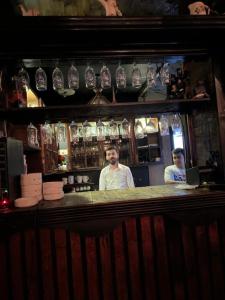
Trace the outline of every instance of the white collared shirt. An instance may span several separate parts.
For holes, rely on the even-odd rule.
[[[120,164],[118,164],[118,168],[114,169],[112,169],[110,165],[109,165],[102,169],[100,176],[99,183],[99,190],[103,190],[124,189],[136,187],[134,185],[133,177],[130,168],[124,165]]]

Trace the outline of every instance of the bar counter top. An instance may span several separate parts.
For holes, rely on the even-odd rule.
[[[5,224],[13,224],[16,226],[23,226],[23,224],[31,223],[40,226],[44,226],[70,223],[105,219],[122,218],[130,216],[148,214],[152,215],[161,214],[172,214],[187,213],[195,211],[199,211],[216,209],[218,211],[225,209],[225,191],[221,191],[217,190],[211,191],[207,188],[199,188],[188,190],[177,189],[177,185],[162,185],[160,186],[151,186],[122,190],[101,191],[81,192],[71,193],[65,194],[64,199],[53,201],[40,201],[37,206],[26,208],[18,208],[8,209],[0,211],[0,225]]]

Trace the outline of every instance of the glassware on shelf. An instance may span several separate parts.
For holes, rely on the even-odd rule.
[[[150,117],[147,123],[145,128],[145,132],[148,134],[158,132],[158,118],[154,118]]]
[[[71,65],[71,66],[68,71],[67,78],[68,76],[68,86],[70,89],[74,89],[75,90],[79,88],[79,73],[77,69],[74,65]]]
[[[79,127],[73,120],[69,126],[70,132],[70,141],[74,143],[75,144],[79,142],[80,135],[79,132]]]
[[[36,89],[39,91],[46,91],[47,89],[47,76],[44,70],[40,67],[36,70],[35,77]]]
[[[28,72],[22,67],[19,71],[17,77],[17,82],[19,90],[25,89],[26,90],[30,88],[30,80]]]
[[[100,120],[99,120],[96,125],[97,133],[97,141],[104,141],[105,139],[105,127],[104,123]]]
[[[82,129],[83,140],[86,142],[91,142],[92,140],[92,127],[90,123],[86,120],[83,124],[83,129],[82,127],[83,131]]]
[[[119,63],[119,65],[116,70],[116,85],[118,89],[126,88],[126,75],[125,70]]]
[[[169,67],[169,63],[164,63],[160,71],[160,78],[163,85],[166,85],[170,83],[170,74]]]
[[[129,122],[126,118],[122,121],[121,126],[121,133],[122,139],[126,139],[130,138],[130,124]]]
[[[100,71],[100,76],[101,88],[104,89],[111,88],[111,74],[109,68],[105,65],[104,64]]]
[[[144,129],[142,124],[140,120],[137,120],[135,123],[134,130],[136,139],[140,139],[144,138]]]
[[[53,89],[56,91],[64,90],[64,77],[62,72],[57,66],[53,71],[52,75]]]
[[[28,145],[32,147],[39,147],[39,141],[38,143],[37,133],[38,131],[36,127],[31,123],[30,123],[27,128],[27,137]]]
[[[160,131],[160,135],[163,136],[169,135],[169,123],[168,118],[164,115],[163,114],[160,118],[159,125]]]
[[[152,88],[156,85],[156,65],[152,64],[149,64],[146,76],[147,83],[147,87]]]
[[[90,89],[94,89],[96,86],[96,76],[93,68],[89,66],[88,65],[85,71],[85,82],[86,88]]]
[[[43,143],[46,144],[50,145],[52,144],[53,134],[52,128],[50,124],[47,122],[46,121],[44,125],[41,125],[41,136],[42,134]]]
[[[109,123],[109,134],[110,140],[114,140],[119,139],[119,131],[118,124],[112,119]]]
[[[140,88],[142,85],[141,72],[137,65],[135,64],[134,64],[132,72],[132,87],[136,88]]]
[[[59,121],[56,126],[57,142],[60,143],[65,143],[67,139],[66,138],[66,129],[65,124],[64,124]]]
[[[180,134],[178,133],[182,133],[182,126],[180,116],[178,114],[174,114],[172,118],[171,125],[171,127],[173,131],[173,133]]]

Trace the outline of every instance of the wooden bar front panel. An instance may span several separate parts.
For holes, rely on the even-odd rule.
[[[225,290],[224,286],[225,278],[225,223],[221,219],[205,224],[189,224],[166,217],[160,216],[143,216],[127,218],[115,227],[111,232],[98,235],[84,235],[64,229],[30,229],[10,236],[1,240],[0,247],[0,300],[47,299],[63,300],[67,299],[88,300],[129,300],[144,299],[155,300],[212,300],[225,299]]]

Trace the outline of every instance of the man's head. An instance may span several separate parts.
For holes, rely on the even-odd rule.
[[[117,146],[109,146],[106,150],[106,160],[112,165],[114,165],[118,163],[119,157],[119,152],[117,148],[115,147]]]
[[[175,165],[179,168],[185,168],[185,157],[184,150],[181,148],[177,148],[172,151],[173,161]]]

